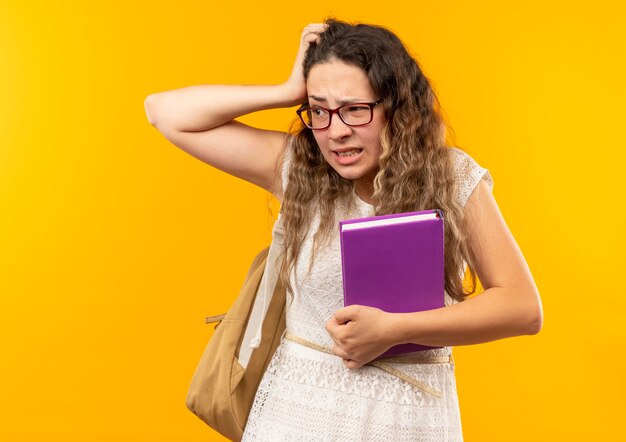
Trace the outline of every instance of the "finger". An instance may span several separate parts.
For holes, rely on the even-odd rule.
[[[332,350],[333,354],[345,360],[347,360],[351,359],[349,353],[344,350],[340,347],[335,344],[334,344],[332,348]]]
[[[346,367],[350,369],[356,369],[362,367],[363,365],[365,365],[360,362],[352,359],[344,359],[343,362]]]
[[[335,325],[333,320],[331,320],[326,323],[325,328],[326,330],[333,340],[335,339],[335,335],[336,325]]]
[[[306,26],[305,26],[304,30],[323,30],[327,29],[328,25],[324,23],[313,23]]]
[[[355,319],[355,314],[356,308],[353,306],[349,306],[340,309],[334,312],[334,318],[337,323],[341,324],[345,324],[350,321]]]
[[[304,27],[302,34],[304,36],[310,35],[312,34],[319,35],[319,34],[324,32],[325,28],[318,26],[309,26],[305,28]]]
[[[305,35],[303,38],[304,42],[309,43],[307,44],[315,43],[319,43],[320,38],[321,38],[319,34],[313,33],[312,33]]]
[[[312,24],[304,28],[302,35],[303,40],[310,42],[313,40],[319,40],[321,34],[327,29],[327,25],[323,24]]]

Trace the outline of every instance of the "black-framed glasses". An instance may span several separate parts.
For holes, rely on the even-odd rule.
[[[315,130],[322,130],[328,128],[331,123],[333,114],[337,114],[344,124],[351,126],[360,126],[368,124],[372,121],[374,107],[382,102],[382,98],[374,102],[350,103],[334,109],[330,109],[315,105],[311,106],[307,103],[303,104],[296,112],[306,127]]]

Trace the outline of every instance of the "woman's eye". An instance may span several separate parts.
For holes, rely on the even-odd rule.
[[[316,108],[312,108],[311,111],[312,115],[316,116],[317,117],[325,116],[327,113],[324,109]]]
[[[364,112],[369,110],[369,108],[368,106],[358,105],[348,106],[348,111],[351,113],[357,113]]]

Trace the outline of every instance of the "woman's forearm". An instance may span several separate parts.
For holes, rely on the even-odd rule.
[[[477,296],[460,303],[434,310],[413,313],[395,314],[390,327],[395,341],[399,343],[414,343],[433,346],[450,346],[476,344],[514,336],[536,334],[542,327],[542,308],[538,293],[532,287],[522,292],[494,286]]]
[[[147,97],[145,101],[146,114],[150,123],[157,127],[166,126],[172,130],[189,132],[204,131],[220,126],[240,116],[257,111],[274,108],[288,107],[298,104],[300,98],[298,93],[292,91],[286,83],[279,85],[197,85],[153,94]]]
[[[445,346],[476,344],[514,336],[537,334],[541,328],[543,320],[542,306],[539,292],[525,259],[484,180],[481,180],[467,202],[465,209],[465,228],[470,246],[476,255],[476,275],[487,289],[483,293],[457,304],[434,310],[400,315],[389,327],[399,342],[413,342],[426,345]]]
[[[303,70],[303,59],[311,43],[319,42],[320,34],[327,26],[323,24],[308,25],[303,32],[295,62],[288,79],[283,83],[275,85],[198,85],[152,94],[145,99],[145,109],[149,122],[158,128],[167,129],[167,132],[204,132],[223,125],[241,116],[254,112],[268,109],[289,107],[301,104],[307,99],[306,86]]]

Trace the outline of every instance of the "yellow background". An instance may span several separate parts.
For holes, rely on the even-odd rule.
[[[210,333],[203,316],[226,309],[238,289],[251,258],[268,241],[271,222],[266,193],[215,170],[170,145],[146,120],[142,103],[150,93],[201,83],[277,83],[288,77],[302,27],[327,16],[383,24],[397,32],[421,62],[436,89],[459,144],[494,175],[494,195],[531,268],[543,298],[546,322],[540,335],[454,349],[463,425],[467,441],[578,440],[615,440],[623,429],[625,327],[624,251],[626,247],[624,215],[624,85],[625,11],[621,1],[432,2],[354,1],[312,2],[109,1],[105,2],[13,0],[0,5],[0,441],[177,441],[222,440],[184,407],[187,384]],[[292,108],[247,117],[249,123],[285,130],[294,115]]]

